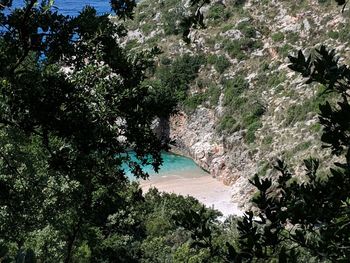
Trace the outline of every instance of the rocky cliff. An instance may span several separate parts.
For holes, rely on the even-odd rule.
[[[184,54],[205,56],[205,60],[196,73],[196,77],[191,81],[185,97],[179,106],[179,113],[171,117],[167,133],[179,149],[189,155],[200,165],[214,176],[233,188],[233,199],[244,205],[253,191],[247,180],[256,173],[265,176],[274,175],[270,165],[277,158],[285,158],[301,181],[303,176],[302,159],[312,156],[329,162],[328,152],[321,150],[319,138],[320,128],[317,122],[318,104],[327,99],[331,100],[333,95],[323,94],[323,87],[304,84],[304,80],[288,69],[288,54],[294,54],[299,49],[307,50],[312,53],[313,48],[323,44],[334,47],[342,57],[347,57],[349,50],[346,42],[350,35],[350,27],[348,23],[349,11],[341,12],[333,2],[325,0],[245,1],[228,0],[224,1],[215,1],[204,9],[206,29],[192,30],[190,37],[192,42],[188,45],[182,41],[179,18],[187,12],[180,0],[162,0],[152,1],[144,0],[139,5],[134,22],[128,25],[131,31],[124,43],[130,48],[137,50],[158,45],[163,52],[158,59],[158,67],[170,67],[172,62],[181,58]]]

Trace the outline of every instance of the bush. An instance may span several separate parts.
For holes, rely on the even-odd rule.
[[[255,141],[256,137],[255,138],[255,133],[258,129],[262,127],[262,125],[261,121],[256,121],[249,126],[245,135],[245,141],[248,143],[253,143]]]
[[[248,38],[242,38],[238,40],[232,40],[226,39],[223,41],[223,45],[226,52],[227,51],[230,56],[230,57],[235,58],[239,60],[243,60],[247,58],[247,56],[245,52],[249,53],[255,50],[263,47],[263,43],[259,40],[255,40]]]
[[[209,8],[208,15],[207,15],[211,24],[216,25],[227,20],[230,16],[230,14],[227,10],[224,5],[220,3],[217,3],[215,4]]]
[[[234,28],[234,25],[231,23],[226,23],[228,24],[224,24],[222,27],[221,32],[223,33],[228,31]]]
[[[129,50],[134,49],[132,48],[138,47],[139,43],[138,43],[137,39],[133,39],[129,41],[128,41],[125,46],[126,49]]]
[[[263,145],[267,145],[268,146],[272,144],[273,140],[273,136],[269,135],[267,135],[262,141]]]
[[[177,21],[178,17],[177,17],[175,12],[173,11],[169,12],[165,12],[162,16],[163,23],[163,27],[165,35],[177,35],[179,32],[177,25]]]
[[[286,36],[287,42],[291,44],[295,44],[299,39],[299,34],[296,32],[288,32]]]
[[[335,31],[329,31],[328,34],[329,37],[333,39],[338,39],[339,37],[339,32]]]
[[[305,101],[301,104],[293,105],[287,110],[287,115],[285,119],[285,124],[288,125],[292,125],[296,123],[296,122],[303,121],[307,120],[308,116],[314,115],[319,112],[319,105],[323,103],[328,99],[330,94],[325,94],[321,88],[318,93],[313,97]]]
[[[195,110],[198,106],[203,104],[204,102],[208,100],[208,94],[206,93],[199,93],[195,94],[186,98],[183,102],[183,105],[186,111],[190,112]]]
[[[246,0],[232,0],[229,2],[232,2],[232,5],[238,7],[244,5],[246,2]]]
[[[223,80],[224,90],[224,105],[226,106],[232,104],[232,102],[236,100],[234,99],[237,97],[245,90],[249,87],[249,84],[242,75],[239,75],[232,79]]]
[[[268,88],[272,88],[277,86],[284,82],[287,78],[285,73],[281,72],[275,72],[271,74],[267,77],[267,84]]]
[[[243,116],[243,123],[244,127],[247,127],[254,123],[258,121],[265,112],[266,111],[265,107],[261,104],[256,102],[252,105],[250,105],[251,111],[245,114],[245,116]]]
[[[278,52],[280,55],[280,56],[284,58],[287,57],[292,49],[292,46],[291,46],[287,43],[285,44],[281,47],[278,47]]]
[[[255,40],[246,38],[244,38],[240,40],[240,43],[241,49],[247,52],[251,52],[252,51],[263,47],[263,43],[259,40]]]
[[[350,24],[348,23],[344,23],[346,24],[341,24],[338,26],[339,34],[339,40],[343,42],[345,41],[345,42],[349,40],[350,36]]]
[[[216,55],[213,55],[209,56],[207,61],[209,64],[213,64],[216,71],[221,74],[231,65],[230,61],[223,55],[218,56]]]
[[[255,101],[250,97],[242,96],[242,93],[249,87],[248,83],[242,75],[237,75],[234,79],[224,80],[222,82],[224,89],[224,99],[223,104],[225,107],[225,111],[224,115],[221,119],[218,126],[218,130],[222,132],[223,131],[230,133],[242,128],[248,128],[248,141],[251,142],[253,141],[254,135],[255,130],[261,126],[260,121],[262,115],[265,113],[266,109],[263,104]]]
[[[246,58],[247,57],[242,48],[241,49],[241,44],[240,40],[225,40],[223,43],[225,51],[227,51],[230,56],[239,60],[242,60]]]
[[[219,132],[223,132],[224,131],[230,133],[234,132],[234,131],[238,130],[239,127],[236,120],[230,115],[226,114],[221,119],[219,123],[218,130]]]
[[[252,27],[248,21],[245,21],[238,24],[237,29],[241,31],[245,37],[250,38],[255,38],[256,36],[256,32],[255,28]]]
[[[276,32],[278,33],[274,33],[271,37],[274,42],[280,42],[284,40],[284,34],[281,32]]]
[[[160,63],[163,65],[170,65],[172,61],[170,58],[166,57],[161,57],[160,59]]]
[[[153,30],[154,30],[154,24],[150,23],[144,23],[146,24],[142,24],[141,29],[143,33],[147,35]]]
[[[208,90],[209,99],[209,103],[211,107],[216,107],[218,104],[221,93],[221,91],[219,87],[215,85],[211,85]]]
[[[192,56],[188,54],[184,54],[184,55],[174,60],[170,65],[166,65],[159,67],[156,73],[156,77],[158,77],[162,84],[162,85],[167,87],[172,91],[173,95],[171,96],[175,97],[178,102],[183,102],[187,97],[187,92],[189,88],[189,84],[197,77],[198,71],[203,64],[205,64],[206,60],[204,56],[200,55]]]
[[[170,11],[164,11],[162,17],[163,27],[165,35],[177,35],[181,33],[182,33],[180,28],[179,27],[180,20],[179,20],[183,15],[183,10],[180,8],[175,8]]]

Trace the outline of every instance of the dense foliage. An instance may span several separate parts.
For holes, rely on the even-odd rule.
[[[160,152],[163,147],[151,130],[151,122],[160,114],[165,115],[173,111],[170,106],[159,109],[153,92],[142,83],[153,64],[153,50],[139,54],[126,53],[118,44],[118,38],[126,34],[123,26],[112,24],[107,16],[98,16],[93,8],[87,7],[76,17],[68,17],[60,14],[52,8],[53,1],[33,1],[27,1],[23,8],[8,11],[12,1],[1,1],[0,61],[2,68],[0,75],[1,104],[0,119],[1,126],[0,137],[1,166],[0,171],[0,238],[3,243],[0,258],[22,262],[23,257],[28,261],[35,256],[39,262],[80,262],[83,257],[98,262],[110,262],[116,260],[128,262],[137,257],[132,245],[144,235],[144,229],[140,227],[142,216],[135,217],[135,211],[145,201],[139,189],[131,187],[120,166],[122,162],[128,162],[126,151],[133,148],[143,163],[150,162],[157,169],[161,163]],[[131,17],[134,1],[111,1],[112,7],[120,18]],[[146,177],[138,165],[130,162],[134,174],[139,177]],[[153,158],[145,158],[149,153]]]

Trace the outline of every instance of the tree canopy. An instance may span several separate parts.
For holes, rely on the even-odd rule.
[[[34,257],[31,247],[43,261],[71,262],[75,251],[86,244],[96,261],[108,260],[109,256],[128,262],[128,253],[120,253],[116,247],[126,249],[126,244],[133,242],[126,237],[142,235],[138,228],[140,222],[132,220],[131,204],[144,200],[139,189],[130,190],[128,181],[121,167],[121,162],[128,162],[127,150],[133,149],[144,164],[151,163],[156,170],[161,163],[160,152],[164,147],[152,131],[151,124],[159,112],[154,95],[148,87],[142,84],[153,65],[152,57],[155,51],[151,50],[136,54],[126,52],[118,43],[118,38],[124,36],[126,32],[122,24],[114,25],[106,15],[98,15],[94,8],[86,7],[75,17],[64,16],[52,7],[53,1],[40,1],[30,0],[22,8],[10,9],[12,1],[0,1],[0,63],[2,67],[0,75],[0,122],[1,126],[0,133],[0,235],[3,247],[0,257],[15,255],[20,263],[22,257]],[[111,1],[112,7],[118,17],[125,19],[131,17],[135,1]],[[138,164],[128,161],[137,177],[147,177]],[[165,115],[174,109],[163,106],[161,113]]]

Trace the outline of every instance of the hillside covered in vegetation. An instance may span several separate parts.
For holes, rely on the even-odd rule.
[[[348,48],[347,43],[350,32],[348,10],[342,13],[333,1],[309,0],[287,1],[213,1],[203,9],[205,29],[192,30],[189,36],[191,41],[187,45],[182,39],[182,31],[181,19],[188,11],[181,1],[152,1],[144,0],[137,6],[135,18],[128,26],[129,32],[124,43],[129,50],[141,50],[148,47],[158,46],[161,51],[153,77],[147,84],[155,89],[167,87],[166,93],[171,101],[166,102],[178,104],[179,114],[170,118],[170,137],[181,151],[189,155],[214,176],[219,178],[227,184],[234,186],[234,198],[242,204],[248,200],[250,188],[248,179],[257,172],[262,175],[272,174],[271,165],[278,157],[287,160],[302,178],[303,171],[300,161],[307,157],[311,156],[325,160],[331,160],[329,152],[321,149],[319,139],[321,126],[317,121],[318,104],[332,98],[332,94],[325,93],[324,85],[305,85],[305,81],[287,67],[289,63],[288,55],[294,55],[300,49],[312,54],[314,48],[322,44],[334,47],[341,57],[348,57]]]

